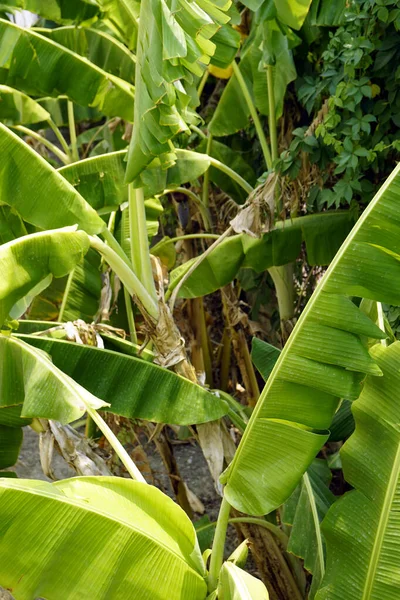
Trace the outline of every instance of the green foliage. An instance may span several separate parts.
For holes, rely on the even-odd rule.
[[[349,298],[354,295],[380,301],[400,303],[400,288],[397,284],[399,264],[396,258],[399,239],[394,217],[398,208],[397,198],[400,191],[399,167],[397,167],[353,229],[308,303],[282,352],[264,389],[233,460],[220,479],[226,484],[225,496],[238,510],[255,514],[264,514],[282,504],[298,483],[300,473],[306,469],[310,461],[329,436],[321,430],[329,427],[340,397],[355,401],[360,392],[360,383],[366,374],[380,376],[381,371],[362,343],[361,335],[377,339],[387,337]],[[269,479],[261,480],[258,472],[268,464]]]
[[[399,373],[400,343],[396,342],[386,349],[380,344],[372,348],[372,354],[383,373],[383,378],[367,377],[362,393],[353,406],[356,427],[354,435],[346,442],[341,452],[344,473],[347,481],[355,488],[332,506],[323,524],[323,530],[327,540],[328,552],[327,573],[317,597],[320,600],[350,597],[356,599],[371,597],[390,600],[398,597],[398,566],[399,546],[398,542],[399,450],[399,435],[397,426],[400,408],[399,395]]]
[[[2,277],[0,284],[0,327],[3,325],[8,315],[14,310],[20,314],[12,314],[12,318],[18,318],[27,308],[16,304],[31,295],[31,299],[51,283],[53,277],[62,277],[69,273],[81,260],[89,248],[89,241],[86,234],[73,228],[65,228],[60,230],[48,231],[22,237],[4,244],[0,248],[0,262]]]
[[[13,207],[25,221],[43,229],[50,229],[67,226],[78,225],[91,234],[98,233],[105,228],[105,224],[93,209],[85,201],[74,188],[37,153],[6,127],[0,123],[0,151],[3,157],[0,167],[0,188],[2,201]],[[57,206],[57,211],[50,211],[47,198],[51,198]],[[15,186],[16,178],[20,184]]]
[[[41,337],[21,335],[20,339],[36,348],[42,350],[51,356],[53,364],[94,395],[111,405],[107,408],[110,412],[134,419],[142,419],[162,423],[170,423],[184,425],[215,420],[226,414],[227,408],[225,403],[207,390],[175,374],[156,365],[141,359],[111,351],[87,346],[77,346],[69,342]]]
[[[0,18],[0,82],[16,88],[28,94],[39,96],[56,96],[64,94],[78,104],[97,107],[105,114],[111,116],[120,116],[131,122],[133,116],[134,94],[133,87],[125,81],[105,72],[76,53],[31,30],[22,28]]]
[[[320,210],[324,207],[349,205],[353,199],[363,203],[369,201],[389,172],[400,147],[400,137],[398,132],[400,108],[399,81],[398,71],[392,66],[397,64],[400,50],[400,9],[396,0],[385,0],[375,3],[368,0],[353,0],[340,18],[340,26],[326,34],[321,31],[309,48],[306,62],[301,54],[297,65],[301,76],[296,86],[298,99],[313,119],[311,127],[303,126],[293,131],[294,138],[288,150],[282,154],[279,166],[281,172],[295,179],[301,167],[301,155],[305,152],[312,164],[318,165],[324,185],[322,190],[318,184],[311,188],[308,200],[309,209]],[[322,22],[317,18],[315,23],[328,24],[322,17]],[[328,7],[336,3],[325,2],[321,5]]]
[[[206,595],[204,566],[193,526],[183,510],[164,494],[152,486],[120,478],[79,477],[53,483],[25,480],[0,479],[0,494],[2,510],[2,521],[9,525],[0,539],[0,580],[3,586],[11,589],[17,598],[30,599],[38,595],[54,600],[76,596],[93,600],[118,599],[140,597],[144,600],[179,599],[203,600]],[[160,565],[162,565],[162,584],[160,584]],[[66,544],[65,530],[70,531]]]
[[[174,164],[175,155],[169,143],[176,134],[189,131],[189,124],[198,124],[199,118],[193,110],[197,103],[194,77],[202,76],[205,65],[215,51],[215,45],[211,40],[222,24],[226,24],[230,19],[225,13],[231,4],[230,0],[214,2],[207,0],[192,1],[178,0],[176,8],[180,10],[171,10],[170,4],[163,0],[141,0],[140,20],[141,24],[137,50],[136,85],[136,97],[133,134],[129,152],[126,176],[126,181],[134,181],[145,167],[156,157],[160,157],[161,167],[165,169]]]

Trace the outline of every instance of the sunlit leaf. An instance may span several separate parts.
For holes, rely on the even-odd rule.
[[[399,516],[400,436],[398,426],[400,415],[400,378],[399,374],[400,354],[400,343],[396,342],[387,348],[378,343],[370,351],[383,373],[381,378],[367,377],[362,393],[352,407],[356,425],[355,431],[343,447],[341,455],[345,479],[354,489],[336,502],[329,511],[322,527],[327,541],[327,572],[316,598],[320,600],[338,600],[342,598],[362,599],[393,600],[399,597],[399,580],[400,546],[398,531]]]
[[[0,165],[0,193],[1,201],[13,207],[25,221],[44,229],[51,229],[77,224],[89,234],[99,233],[106,227],[105,223],[75,189],[43,158],[6,127],[0,123],[0,151],[2,158]],[[49,201],[58,210],[49,210]]]
[[[193,526],[183,510],[159,490],[146,484],[115,477],[80,477],[52,483],[26,480],[0,479],[0,498],[2,509],[2,522],[8,524],[0,539],[0,580],[3,586],[9,587],[17,598],[31,598],[41,596],[50,600],[76,597],[89,600],[121,600],[125,598],[140,598],[144,600],[203,600],[206,596],[206,589],[204,567]]]
[[[313,294],[295,327],[278,360],[259,399],[233,461],[220,479],[226,484],[225,494],[229,502],[242,512],[263,514],[281,505],[294,490],[301,477],[328,437],[321,429],[328,428],[340,398],[354,400],[358,398],[365,375],[380,376],[382,372],[375,358],[371,357],[362,341],[363,336],[379,339],[387,336],[350,299],[354,295],[396,305],[400,304],[400,245],[399,224],[400,166],[397,166],[363,214],[344,243]],[[269,473],[265,479],[261,473]],[[321,408],[325,415],[321,419]]]
[[[130,418],[139,418],[151,421],[185,425],[215,420],[226,414],[227,410],[225,403],[207,390],[172,372],[140,359],[115,352],[43,337],[22,335],[21,339],[46,352],[51,356],[54,364],[94,395],[111,404],[110,411]]]
[[[79,105],[96,107],[107,116],[119,116],[129,121],[133,120],[134,90],[130,84],[106,72],[65,47],[29,29],[22,28],[8,21],[0,19],[0,62],[2,83],[14,87],[31,95],[40,96],[56,96],[64,94]]]
[[[67,274],[78,264],[89,248],[88,236],[83,232],[74,230],[73,228],[62,229],[33,234],[14,240],[0,246],[0,271],[2,275],[0,282],[0,326],[2,325],[16,303],[28,295],[44,282],[49,285],[53,276],[62,277]]]
[[[0,85],[0,120],[6,125],[20,125],[37,123],[49,119],[50,115],[41,105],[26,95],[19,91],[4,85]]]

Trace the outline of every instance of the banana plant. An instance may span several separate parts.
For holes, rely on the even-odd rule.
[[[253,191],[252,185],[213,155],[211,137],[199,152],[177,147],[180,133],[200,132],[196,87],[204,85],[206,64],[230,65],[239,45],[239,34],[226,25],[234,11],[228,0],[165,1],[89,0],[73,1],[9,0],[7,6],[24,8],[68,26],[55,30],[26,30],[0,19],[0,63],[2,74],[0,120],[41,142],[47,139],[35,130],[41,123],[53,130],[61,146],[47,147],[65,165],[57,170],[4,125],[0,124],[0,233],[1,239],[0,332],[0,470],[12,465],[19,453],[22,427],[41,417],[67,423],[89,413],[136,482],[114,478],[79,478],[51,484],[1,478],[0,536],[0,584],[12,590],[17,599],[74,597],[91,598],[269,598],[264,585],[231,561],[223,563],[225,535],[232,507],[250,515],[264,515],[297,498],[292,514],[292,551],[303,555],[318,584],[324,570],[324,553],[316,504],[317,491],[306,472],[326,440],[341,397],[360,405],[358,430],[343,452],[345,470],[356,490],[330,509],[323,529],[329,545],[327,571],[317,599],[346,596],[342,547],[346,545],[358,571],[351,583],[353,597],[397,597],[396,576],[381,581],[396,561],[387,558],[389,547],[397,553],[395,501],[396,439],[390,446],[391,462],[378,484],[364,465],[362,474],[370,476],[368,489],[354,467],[361,462],[360,440],[375,430],[394,431],[396,416],[386,405],[388,396],[396,391],[397,345],[367,349],[364,338],[383,339],[387,336],[354,302],[354,296],[399,305],[398,240],[399,166],[352,229],[312,297],[271,372],[232,461],[220,479],[225,487],[210,564],[201,557],[194,529],[182,511],[164,495],[142,481],[140,473],[101,417],[101,411],[162,423],[189,425],[218,420],[230,411],[223,399],[198,385],[159,285],[154,283],[148,240],[147,209],[159,197],[179,188],[198,203],[200,199],[181,185],[209,175],[215,167],[243,190],[242,201]],[[257,13],[253,21],[258,27],[246,43],[209,128],[211,133],[226,132],[221,111],[233,88],[240,129],[252,115],[269,170],[277,156],[276,120],[289,79],[294,76],[290,50],[298,42],[294,32],[304,21],[311,2],[296,0],[267,2],[248,0],[243,3]],[[68,276],[66,297],[74,295],[91,255],[109,267],[123,283],[132,340],[135,336],[132,298],[142,314],[161,366],[137,356],[137,344],[113,340],[112,350],[81,346],[50,337],[37,322],[28,333],[13,328],[32,301]],[[330,213],[277,221],[268,233],[256,241],[244,233],[221,239],[198,260],[176,269],[168,294],[180,283],[180,296],[192,298],[208,294],[236,278],[240,268],[269,269],[295,260],[304,241],[311,264],[328,264],[355,220],[353,213]],[[79,161],[72,101],[134,124],[129,150]],[[62,137],[41,96],[60,102],[60,94],[68,99],[70,146]],[[359,522],[351,523],[364,509],[371,517],[372,529],[363,549]],[[270,151],[256,109],[269,117]],[[110,225],[125,203],[120,233]],[[255,84],[261,63],[265,96]],[[314,526],[303,545],[303,520]],[[387,417],[382,425],[374,401]],[[245,421],[235,412],[232,417],[239,426]],[[372,426],[363,430],[365,414]],[[347,535],[353,525],[356,541]],[[333,498],[327,493],[324,511]],[[82,22],[82,30],[68,25]]]

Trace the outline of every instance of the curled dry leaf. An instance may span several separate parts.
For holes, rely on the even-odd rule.
[[[275,216],[275,190],[278,179],[275,173],[271,173],[265,182],[259,186],[251,193],[243,207],[238,213],[235,218],[229,222],[236,234],[245,233],[252,237],[259,238],[262,234],[270,231],[273,227]]]

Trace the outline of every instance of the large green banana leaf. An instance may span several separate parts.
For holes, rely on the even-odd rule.
[[[381,338],[386,336],[351,300],[352,295],[396,305],[400,304],[400,178],[398,165],[367,208],[342,246],[304,310],[278,360],[261,395],[233,460],[221,478],[226,485],[225,494],[230,503],[243,512],[261,514],[271,511],[286,500],[327,438],[328,433],[320,430],[328,428],[340,397],[355,401],[361,392],[361,383],[366,374],[380,376],[381,370],[362,343],[361,337]]]
[[[99,13],[99,7],[96,0],[4,0],[1,5],[11,10],[20,9],[26,10],[58,23],[69,22],[76,23],[91,19]]]
[[[370,352],[383,372],[383,378],[367,377],[362,393],[352,407],[356,425],[355,432],[345,444],[341,452],[344,477],[356,489],[346,494],[333,505],[322,525],[327,542],[327,574],[317,595],[317,600],[397,600],[400,596],[400,551],[399,528],[400,464],[400,434],[398,425],[400,420],[400,343],[396,342],[387,348],[378,343]]]
[[[0,580],[2,585],[10,589],[17,600],[33,600],[39,596],[50,600],[121,600],[139,598],[143,600],[204,600],[207,594],[204,567],[193,526],[184,512],[168,497],[152,486],[126,479],[111,477],[79,477],[53,483],[25,480],[0,479],[1,523],[6,525],[0,532]]]
[[[50,115],[41,105],[26,95],[19,91],[4,85],[0,85],[0,121],[7,125],[18,125],[38,123],[49,119]]]
[[[283,265],[294,261],[299,255],[303,240],[306,246],[309,265],[326,265],[331,261],[354,223],[355,215],[348,211],[333,211],[277,222],[275,229],[266,234],[262,238],[256,239],[246,234],[240,234],[228,238],[218,245],[187,280],[183,285],[179,292],[180,297],[190,298],[202,296],[211,293],[232,281],[238,274],[240,268],[251,268],[260,273],[273,266]],[[193,261],[189,261],[171,272],[171,288],[175,285],[191,265]]]
[[[124,183],[125,161],[127,154],[125,150],[115,152],[83,160],[61,168],[57,171],[73,185],[92,207],[105,213],[116,209],[120,205],[128,200],[128,186]],[[207,155],[187,150],[176,149],[175,153],[177,157],[176,163],[170,168],[165,170],[161,169],[158,158],[142,173],[141,179],[146,199],[161,193],[166,189],[172,189],[190,181],[194,181],[208,169],[210,162]]]
[[[8,21],[0,19],[0,81],[25,92],[30,95],[41,96],[56,96],[64,94],[80,105],[98,107],[106,116],[119,116],[129,121],[133,119],[134,89],[130,84],[106,72],[65,47],[31,30],[22,28]]]
[[[35,292],[39,293],[51,283],[52,277],[62,277],[69,273],[81,260],[89,248],[89,238],[84,232],[67,227],[62,229],[31,234],[4,244],[0,246],[0,328],[16,303]],[[16,317],[21,315],[12,315]]]
[[[224,402],[207,390],[172,372],[138,358],[121,354],[113,351],[78,345],[65,341],[35,336],[20,335],[17,337],[51,355],[53,364],[93,394],[111,405],[107,410],[131,418],[140,418],[150,421],[184,425],[211,421],[222,417],[228,410]]]
[[[105,406],[104,402],[97,398],[56,367],[45,353],[38,349],[13,336],[0,335],[0,352],[2,368],[0,372],[0,406],[5,407],[21,406],[21,415],[26,418],[37,417],[52,419],[65,423],[71,422],[83,416],[88,406],[97,409]]]
[[[53,167],[9,129],[0,123],[0,152],[2,159],[0,163],[0,195],[1,201],[13,207],[25,221],[43,229],[52,229],[76,224],[90,234],[100,233],[106,226],[104,222],[75,189]]]
[[[110,35],[100,30],[86,27],[79,27],[67,26],[53,29],[41,28],[34,29],[35,31],[59,44],[68,48],[75,53],[86,58],[92,63],[101,68],[102,70],[112,74],[130,83],[134,84],[136,59],[134,55],[120,42]]]
[[[221,0],[216,3],[209,0],[177,0],[171,9],[171,3],[164,0],[141,0],[140,12],[135,83],[136,87],[136,96],[133,133],[129,149],[126,180],[133,182],[155,157],[160,157],[163,169],[174,162],[175,156],[169,144],[170,140],[177,134],[183,131],[189,132],[188,124],[198,123],[198,116],[192,110],[197,101],[197,94],[194,86],[193,75],[201,76],[206,65],[215,51],[215,46],[211,39],[222,24],[226,24],[230,20],[225,11],[231,6],[231,0]]]

